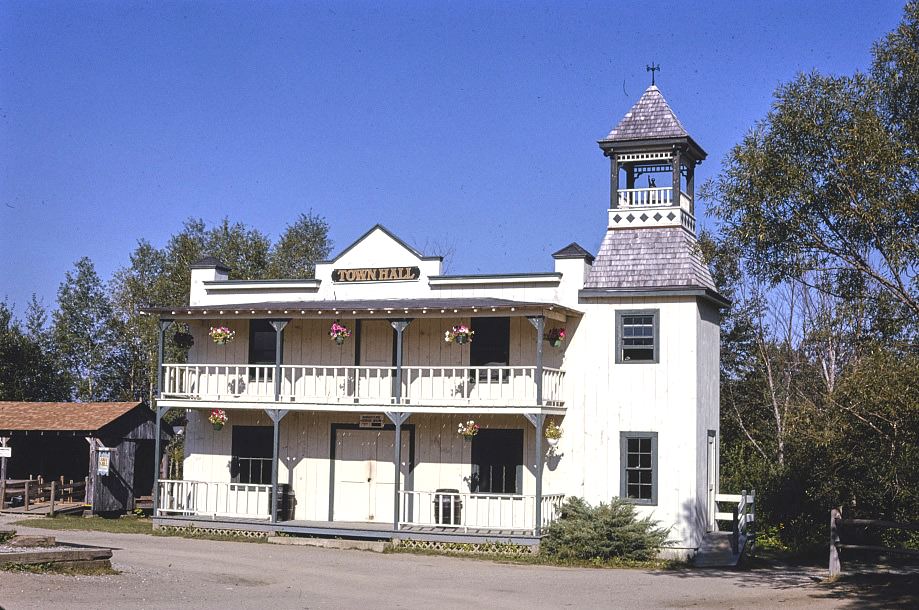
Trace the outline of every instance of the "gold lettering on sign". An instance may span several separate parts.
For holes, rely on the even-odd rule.
[[[412,281],[420,279],[420,269],[417,267],[385,267],[382,268],[334,269],[332,275],[333,281],[346,283],[353,282],[396,281]]]

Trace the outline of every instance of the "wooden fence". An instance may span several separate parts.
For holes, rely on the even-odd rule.
[[[59,480],[45,481],[41,476],[36,479],[16,480],[12,479],[0,481],[0,511],[27,512],[34,511],[53,516],[58,508],[69,508],[85,504],[86,500],[87,479],[80,481],[65,481],[62,476]]]
[[[847,532],[857,528],[893,529],[908,531],[919,531],[919,523],[901,523],[882,520],[860,519],[843,519],[841,508],[833,508],[830,513],[829,575],[833,577],[842,574],[842,569],[839,551],[845,549],[906,556],[911,557],[919,557],[919,550],[873,545],[847,543],[843,541]]]

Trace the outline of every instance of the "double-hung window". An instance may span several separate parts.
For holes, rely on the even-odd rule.
[[[657,459],[657,432],[621,432],[620,437],[621,458],[620,485],[620,497],[636,504],[657,505],[658,478]]]
[[[273,428],[269,426],[246,426],[232,425],[232,436],[231,479],[233,483],[254,484],[271,484],[271,479],[273,452]]]
[[[655,363],[659,361],[659,310],[643,310],[639,311],[616,311],[616,363]]]

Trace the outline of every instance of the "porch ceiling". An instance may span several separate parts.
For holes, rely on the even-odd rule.
[[[430,317],[435,318],[462,316],[491,317],[517,317],[541,315],[562,322],[569,316],[581,317],[582,312],[556,303],[524,302],[493,298],[433,298],[429,299],[353,300],[298,301],[174,307],[156,307],[142,308],[141,313],[158,316],[163,319],[212,319],[217,316],[225,318],[323,318],[327,319],[356,318]]]

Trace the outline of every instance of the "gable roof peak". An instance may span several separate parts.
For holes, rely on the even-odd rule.
[[[689,137],[688,133],[679,120],[656,85],[650,85],[638,100],[602,141],[623,141]]]

